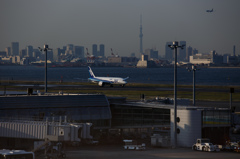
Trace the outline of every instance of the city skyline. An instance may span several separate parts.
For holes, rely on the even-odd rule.
[[[149,1],[145,0],[115,1],[103,0],[99,1],[95,0],[89,1],[60,1],[33,1],[28,0],[18,1],[11,0],[0,2],[0,18],[2,25],[0,31],[0,50],[4,51],[6,47],[10,46],[12,42],[19,42],[19,50],[29,45],[33,46],[34,48],[41,47],[45,44],[54,49],[70,44],[83,46],[91,52],[92,44],[104,44],[105,48],[106,56],[110,55],[112,47],[115,54],[122,56],[129,56],[133,51],[137,57],[139,53],[139,34],[140,22],[139,18],[141,14],[142,16],[143,50],[150,48],[156,48],[162,57],[165,53],[165,44],[169,41],[186,41],[187,45],[198,49],[200,53],[208,53],[213,50],[220,54],[232,53],[234,44],[236,47],[236,55],[239,55],[240,33],[238,30],[240,23],[238,19],[240,12],[238,8],[240,1],[236,0],[227,1],[225,0],[205,0],[201,1],[193,0],[181,0],[159,1],[153,0]],[[210,8],[214,8],[214,12],[210,13],[205,11]]]

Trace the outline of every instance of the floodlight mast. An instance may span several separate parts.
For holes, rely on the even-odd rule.
[[[174,41],[173,40],[172,45],[168,45],[168,47],[169,47],[173,50],[175,51],[174,56],[174,61],[175,59],[174,66],[174,146],[176,149],[177,145],[177,48],[179,48],[183,49],[185,45],[183,45],[179,46],[177,41]]]
[[[47,93],[47,50],[53,50],[47,47],[49,46],[46,44],[44,45],[44,49],[43,49],[39,47],[38,47],[40,51],[44,51],[45,53],[45,93]]]
[[[190,69],[188,68],[189,73],[190,72],[193,71],[193,106],[195,106],[195,72],[197,69],[197,67],[193,65],[192,64],[192,68]]]

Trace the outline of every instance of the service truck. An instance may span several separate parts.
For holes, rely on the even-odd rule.
[[[209,139],[197,139],[196,143],[192,146],[193,151],[194,150],[203,151],[220,151],[219,147],[217,146],[219,145],[213,145],[210,141]]]
[[[137,141],[131,140],[123,140],[124,144],[125,142],[124,149],[129,150],[145,150],[146,149],[145,144],[146,143],[138,144]]]
[[[24,150],[14,150],[2,149],[4,150],[0,150],[0,159],[35,159],[35,156],[33,152],[28,152]]]

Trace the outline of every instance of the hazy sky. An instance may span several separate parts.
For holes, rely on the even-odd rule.
[[[91,53],[92,44],[105,44],[105,49],[106,55],[110,55],[110,48],[121,56],[127,56],[134,51],[138,56],[139,52],[139,40],[140,16],[142,13],[143,37],[143,49],[151,48],[155,47],[161,56],[165,51],[165,43],[168,41],[178,41],[183,40],[187,42],[187,46],[191,46],[197,49],[202,53],[207,53],[214,49],[221,54],[233,52],[233,45],[236,45],[236,53],[240,55],[240,0],[37,0],[0,0],[0,50],[2,51],[13,42],[20,42],[20,49],[24,48],[28,45],[32,45],[34,48],[41,47],[46,43],[53,49],[71,44],[83,46],[89,48],[89,52]],[[206,9],[214,9],[214,13],[207,13]]]

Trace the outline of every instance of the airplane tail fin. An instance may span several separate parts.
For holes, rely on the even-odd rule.
[[[94,78],[95,76],[91,68],[89,67],[91,66],[88,66],[89,74],[90,74],[90,78]]]

